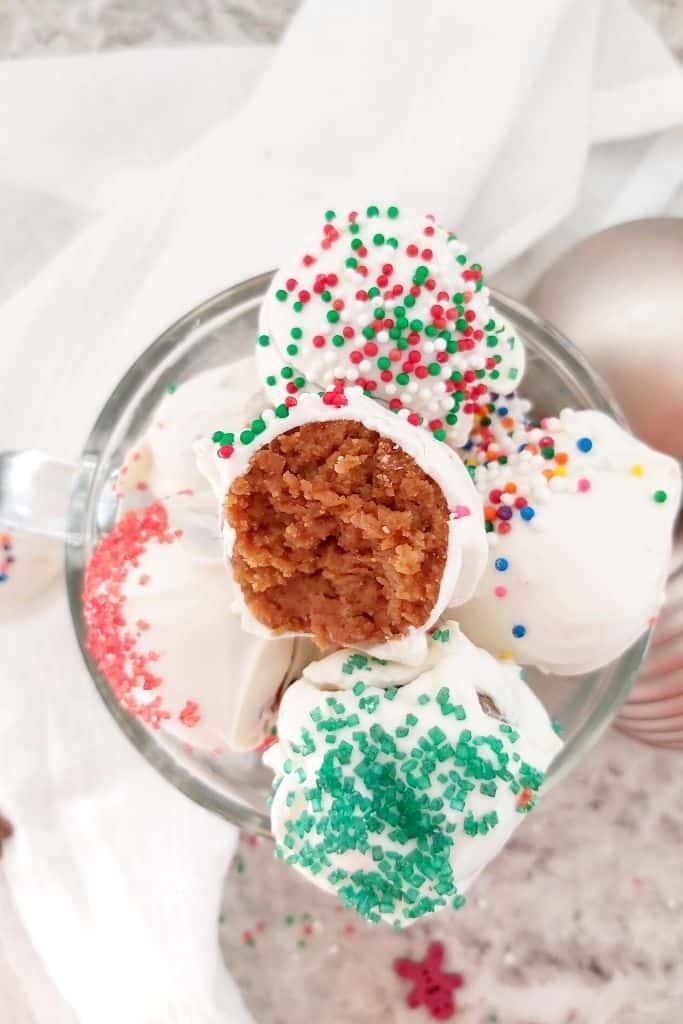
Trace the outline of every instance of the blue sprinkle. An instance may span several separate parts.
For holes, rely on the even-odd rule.
[[[531,507],[527,505],[522,508],[520,512],[521,518],[529,522],[535,515],[535,510]]]
[[[0,583],[5,582],[7,579],[8,578],[6,574],[2,573],[0,573]]]
[[[497,411],[498,415],[502,417],[507,415],[509,411],[508,407],[503,406],[497,409]]]
[[[509,561],[505,558],[497,558],[494,563],[495,569],[501,572],[503,572],[507,570],[509,566]]]
[[[515,625],[512,629],[512,633],[514,637],[519,639],[523,638],[526,634],[526,628],[522,625]]]
[[[590,451],[593,447],[593,443],[591,439],[587,437],[581,437],[576,443],[578,449],[582,452],[586,453]]]

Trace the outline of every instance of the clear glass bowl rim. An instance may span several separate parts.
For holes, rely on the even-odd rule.
[[[162,776],[192,800],[236,825],[263,834],[269,835],[267,815],[242,802],[225,796],[188,770],[157,744],[145,726],[122,709],[104,678],[93,663],[86,646],[81,600],[90,515],[96,501],[97,467],[121,408],[149,376],[151,370],[164,361],[191,332],[235,308],[251,302],[264,293],[274,272],[270,271],[238,283],[207,299],[174,322],[139,355],[110,394],[95,422],[83,448],[67,512],[65,556],[65,577],[70,613],[83,659],[97,690],[114,719],[133,745]],[[516,300],[491,288],[492,302],[503,315],[512,315],[517,323],[543,336],[544,358],[570,372],[588,408],[598,409],[625,423],[623,413],[606,386],[579,350],[556,328]],[[647,633],[621,657],[610,684],[594,714],[579,733],[567,742],[551,767],[547,785],[556,783],[575,763],[579,736],[584,751],[595,741],[610,722],[630,690],[646,650],[649,637]]]

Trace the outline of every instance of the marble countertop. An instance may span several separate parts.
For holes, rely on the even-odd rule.
[[[316,891],[273,857],[270,841],[244,838],[226,884],[219,932],[225,959],[259,1024],[340,1024],[381,1021],[385,1024],[422,1024],[431,1018],[407,1008],[404,1000],[411,987],[392,970],[396,957],[422,959],[431,941],[444,943],[446,970],[461,973],[464,982],[456,995],[462,1024],[672,1024],[683,1019],[683,870],[683,788],[680,784],[683,755],[652,750],[612,731],[600,742],[571,776],[548,793],[472,890],[462,911],[438,915],[401,933],[370,925],[338,907],[335,899]]]
[[[681,755],[649,749],[611,731],[567,780],[548,795],[471,893],[467,907],[458,914],[443,915],[402,933],[369,927],[296,878],[273,858],[270,843],[245,837],[227,878],[218,930],[225,959],[259,1024],[341,1024],[380,1020],[386,1024],[429,1020],[424,1011],[410,1011],[405,1002],[410,986],[393,972],[395,957],[422,959],[431,941],[444,943],[445,969],[462,975],[456,1019],[473,1024],[662,1024],[683,1020],[683,870],[683,796]],[[0,8],[0,55],[11,57],[89,51],[122,46],[185,44],[196,42],[270,42],[281,36],[297,0],[64,0],[57,4],[33,0],[17,0]],[[683,58],[683,0],[635,0],[655,22],[674,52]],[[22,997],[0,958],[3,1023],[26,1024],[34,1019],[22,1011]]]
[[[60,0],[56,3],[45,0],[15,0],[10,4],[0,5],[0,56],[33,56],[61,53],[86,52],[116,47],[148,45],[158,46],[213,42],[273,42],[280,38],[299,0],[143,0]],[[683,0],[634,0],[635,5],[651,17],[674,52],[683,58]]]

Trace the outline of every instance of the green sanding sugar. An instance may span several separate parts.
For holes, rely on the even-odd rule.
[[[399,705],[395,686],[384,691],[357,681],[352,689],[320,696],[320,703],[309,712],[309,724],[283,745],[287,755],[274,787],[285,786],[284,800],[290,812],[275,854],[290,864],[332,886],[344,904],[374,923],[384,918],[399,927],[443,907],[459,908],[465,902],[454,877],[453,861],[458,845],[478,839],[497,827],[501,794],[513,794],[518,811],[530,810],[544,774],[514,753],[512,745],[518,734],[509,726],[494,733],[473,733],[464,706],[452,702],[449,687],[416,695],[415,704],[429,709],[427,722]],[[351,654],[342,670],[349,673],[368,668],[371,658]]]
[[[369,666],[370,659],[365,655],[358,653],[354,653],[349,656],[342,666],[342,672],[346,674],[351,674],[358,670],[366,669],[371,670]]]

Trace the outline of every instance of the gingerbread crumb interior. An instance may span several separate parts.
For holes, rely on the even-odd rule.
[[[312,634],[321,647],[374,643],[404,635],[410,627],[424,626],[436,602],[446,559],[448,536],[448,509],[439,486],[394,442],[352,420],[340,420],[305,424],[279,436],[255,453],[245,474],[235,480],[225,500],[225,516],[237,534],[232,557],[233,572],[253,615],[277,634],[290,631]]]

